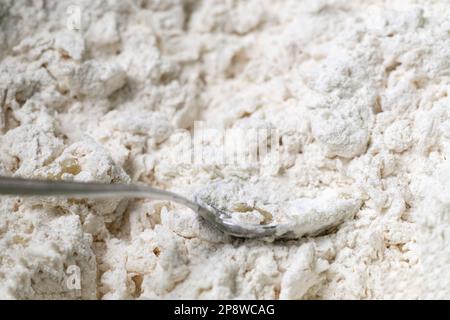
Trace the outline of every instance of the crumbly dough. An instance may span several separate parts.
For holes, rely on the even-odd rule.
[[[393,1],[295,0],[74,0],[50,1],[4,0],[0,2],[0,167],[1,175],[111,183],[145,183],[189,196],[216,182],[231,187],[217,199],[225,205],[233,204],[237,223],[267,223],[267,219],[291,222],[301,239],[272,242],[231,238],[210,227],[189,209],[167,201],[114,199],[107,200],[0,197],[0,297],[12,299],[170,299],[387,299],[392,298],[429,299],[450,297],[450,131],[450,5],[445,1],[421,0],[397,0]],[[266,129],[276,132],[277,157],[243,164],[210,162],[218,153],[216,140],[203,141],[204,161],[190,161],[182,156],[198,150],[188,139],[197,119],[212,129]],[[257,143],[248,136],[248,145]]]

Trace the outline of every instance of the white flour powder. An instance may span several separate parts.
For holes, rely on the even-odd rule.
[[[191,197],[196,191],[218,181],[226,186],[215,194],[224,206],[233,203],[237,222],[265,223],[289,218],[303,239],[273,242],[233,239],[209,227],[189,209],[162,201],[113,199],[107,200],[2,197],[0,201],[0,298],[74,298],[93,299],[168,298],[331,299],[450,298],[450,111],[450,6],[447,1],[417,0],[378,1],[214,0],[85,0],[49,1],[1,0],[0,7],[0,171],[1,175],[114,183],[146,183]],[[181,155],[192,151],[193,145],[185,142],[197,119],[213,129],[274,129],[279,156],[245,164],[180,161]],[[202,141],[206,161],[217,153],[215,141]]]

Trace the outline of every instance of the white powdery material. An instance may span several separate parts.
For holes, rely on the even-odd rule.
[[[376,1],[212,0],[130,1],[43,1],[7,0],[0,3],[0,171],[2,175],[111,183],[145,183],[189,196],[202,188],[222,206],[232,209],[234,220],[240,223],[288,222],[300,239],[274,242],[234,239],[210,227],[191,210],[167,201],[110,199],[106,200],[4,197],[0,199],[0,297],[14,299],[52,298],[113,299],[179,298],[234,299],[328,299],[449,298],[450,220],[449,216],[450,98],[450,9],[446,1]],[[269,129],[275,131],[278,156],[248,163],[183,162],[185,153],[196,150],[187,139],[194,120],[203,120],[206,127],[244,130]],[[69,28],[68,6],[79,5],[82,19],[76,29]],[[203,152],[209,159],[218,153],[217,139],[203,142]],[[73,288],[71,266],[79,271],[80,288]]]

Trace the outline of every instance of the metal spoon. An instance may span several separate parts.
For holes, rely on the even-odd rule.
[[[280,238],[286,234],[282,225],[272,224],[265,225],[247,224],[237,224],[231,218],[230,212],[216,208],[213,204],[205,202],[200,194],[196,194],[193,201],[174,193],[146,186],[127,184],[115,184],[87,183],[67,181],[39,180],[10,177],[0,177],[0,195],[21,196],[55,196],[96,198],[115,197],[146,197],[154,199],[172,201],[183,205],[195,211],[211,225],[226,234],[237,237],[246,238]]]

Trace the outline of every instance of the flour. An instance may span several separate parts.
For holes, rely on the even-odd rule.
[[[4,1],[0,4],[0,171],[1,175],[111,183],[145,183],[190,197],[200,191],[231,212],[235,222],[258,224],[283,223],[294,229],[298,240],[272,242],[231,238],[208,225],[191,210],[168,201],[111,199],[107,200],[3,197],[0,201],[0,297],[15,299],[52,298],[83,299],[331,299],[448,298],[450,232],[448,187],[450,140],[449,87],[450,75],[450,9],[446,1],[308,1],[274,0],[70,1]],[[240,140],[245,147],[261,143],[249,131],[265,129],[268,152],[247,162],[211,162],[221,149],[219,134],[192,141],[196,119],[206,128],[248,132]]]

